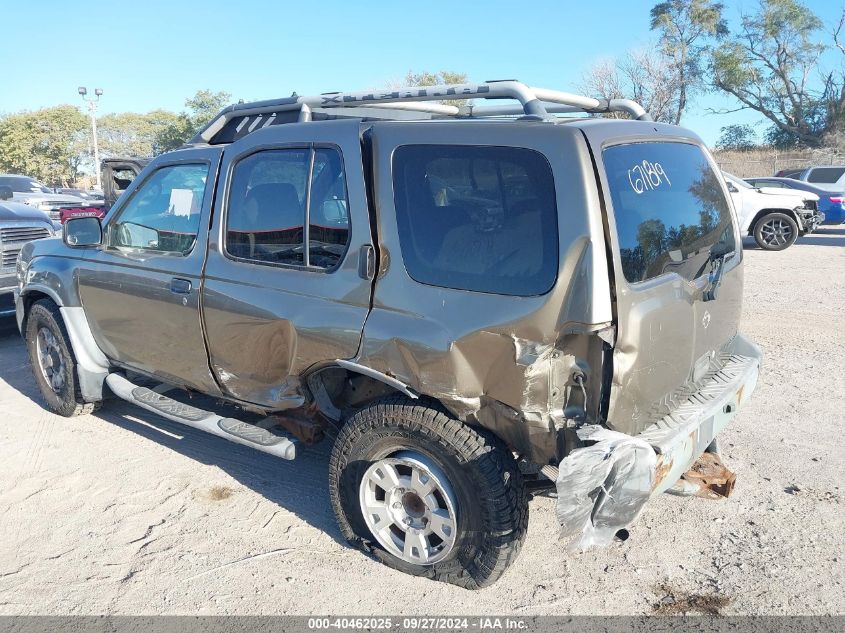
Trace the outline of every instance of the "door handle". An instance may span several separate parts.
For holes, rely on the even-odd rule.
[[[189,294],[192,289],[192,285],[191,281],[185,279],[177,278],[172,278],[170,284],[170,288],[171,292],[178,294]]]
[[[361,278],[370,281],[375,277],[376,270],[375,269],[376,264],[375,251],[373,246],[369,244],[364,244],[359,251],[359,258],[358,273]]]

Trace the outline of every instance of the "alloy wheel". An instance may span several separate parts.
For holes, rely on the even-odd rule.
[[[38,330],[36,345],[37,355],[40,370],[46,382],[55,393],[60,393],[65,385],[65,363],[63,354],[56,337],[50,329],[43,327]]]
[[[788,243],[793,235],[792,228],[788,222],[778,218],[773,218],[764,222],[761,228],[761,236],[763,241],[770,246],[782,246]]]
[[[359,498],[363,517],[368,528],[380,544],[390,553],[408,563],[420,565],[431,565],[444,559],[455,545],[457,534],[457,500],[445,474],[430,458],[413,451],[402,451],[372,463],[361,480]]]

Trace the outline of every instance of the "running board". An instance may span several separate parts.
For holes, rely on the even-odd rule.
[[[117,373],[110,373],[105,382],[116,396],[170,420],[279,457],[289,460],[295,459],[295,444],[285,437],[277,435],[266,429],[234,419],[222,417],[215,413],[184,404],[146,387],[138,386]]]

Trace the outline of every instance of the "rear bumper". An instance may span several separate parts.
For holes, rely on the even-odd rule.
[[[823,224],[828,225],[838,225],[845,222],[845,208],[841,205],[832,205],[832,206],[825,208]]]
[[[578,429],[579,438],[594,444],[576,449],[561,461],[556,482],[558,497],[556,512],[563,529],[564,537],[575,550],[598,545],[608,545],[618,531],[632,524],[649,498],[673,486],[733,418],[755,389],[760,370],[762,355],[758,346],[739,334],[735,339],[732,355],[722,369],[709,378],[700,390],[693,394],[670,414],[637,436],[629,436],[594,424]]]
[[[656,467],[652,490],[652,494],[660,493],[674,485],[713,440],[734,418],[742,405],[748,400],[756,387],[762,355],[758,347],[740,335],[735,342],[735,351],[724,367],[711,378],[708,383],[670,414],[646,430],[637,437],[650,445],[657,455]]]

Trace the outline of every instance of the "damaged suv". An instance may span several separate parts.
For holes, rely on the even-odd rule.
[[[652,122],[640,105],[626,100],[604,101],[505,81],[362,93],[333,93],[229,106],[184,148],[153,159],[104,218],[70,219],[62,239],[30,243],[20,255],[17,319],[30,351],[34,374],[48,405],[63,416],[88,412],[113,395],[172,420],[289,460],[304,445],[336,434],[329,466],[329,496],[342,533],[348,540],[393,568],[475,589],[494,583],[514,559],[526,535],[530,490],[557,485],[557,510],[566,542],[579,547],[603,544],[634,521],[648,498],[673,486],[715,439],[754,391],[760,360],[760,350],[738,332],[743,285],[741,240],[724,181],[699,137],[682,128]],[[634,120],[554,117],[572,111],[629,113]],[[205,407],[174,387],[237,406]],[[467,106],[431,102],[449,98],[475,100]]]

